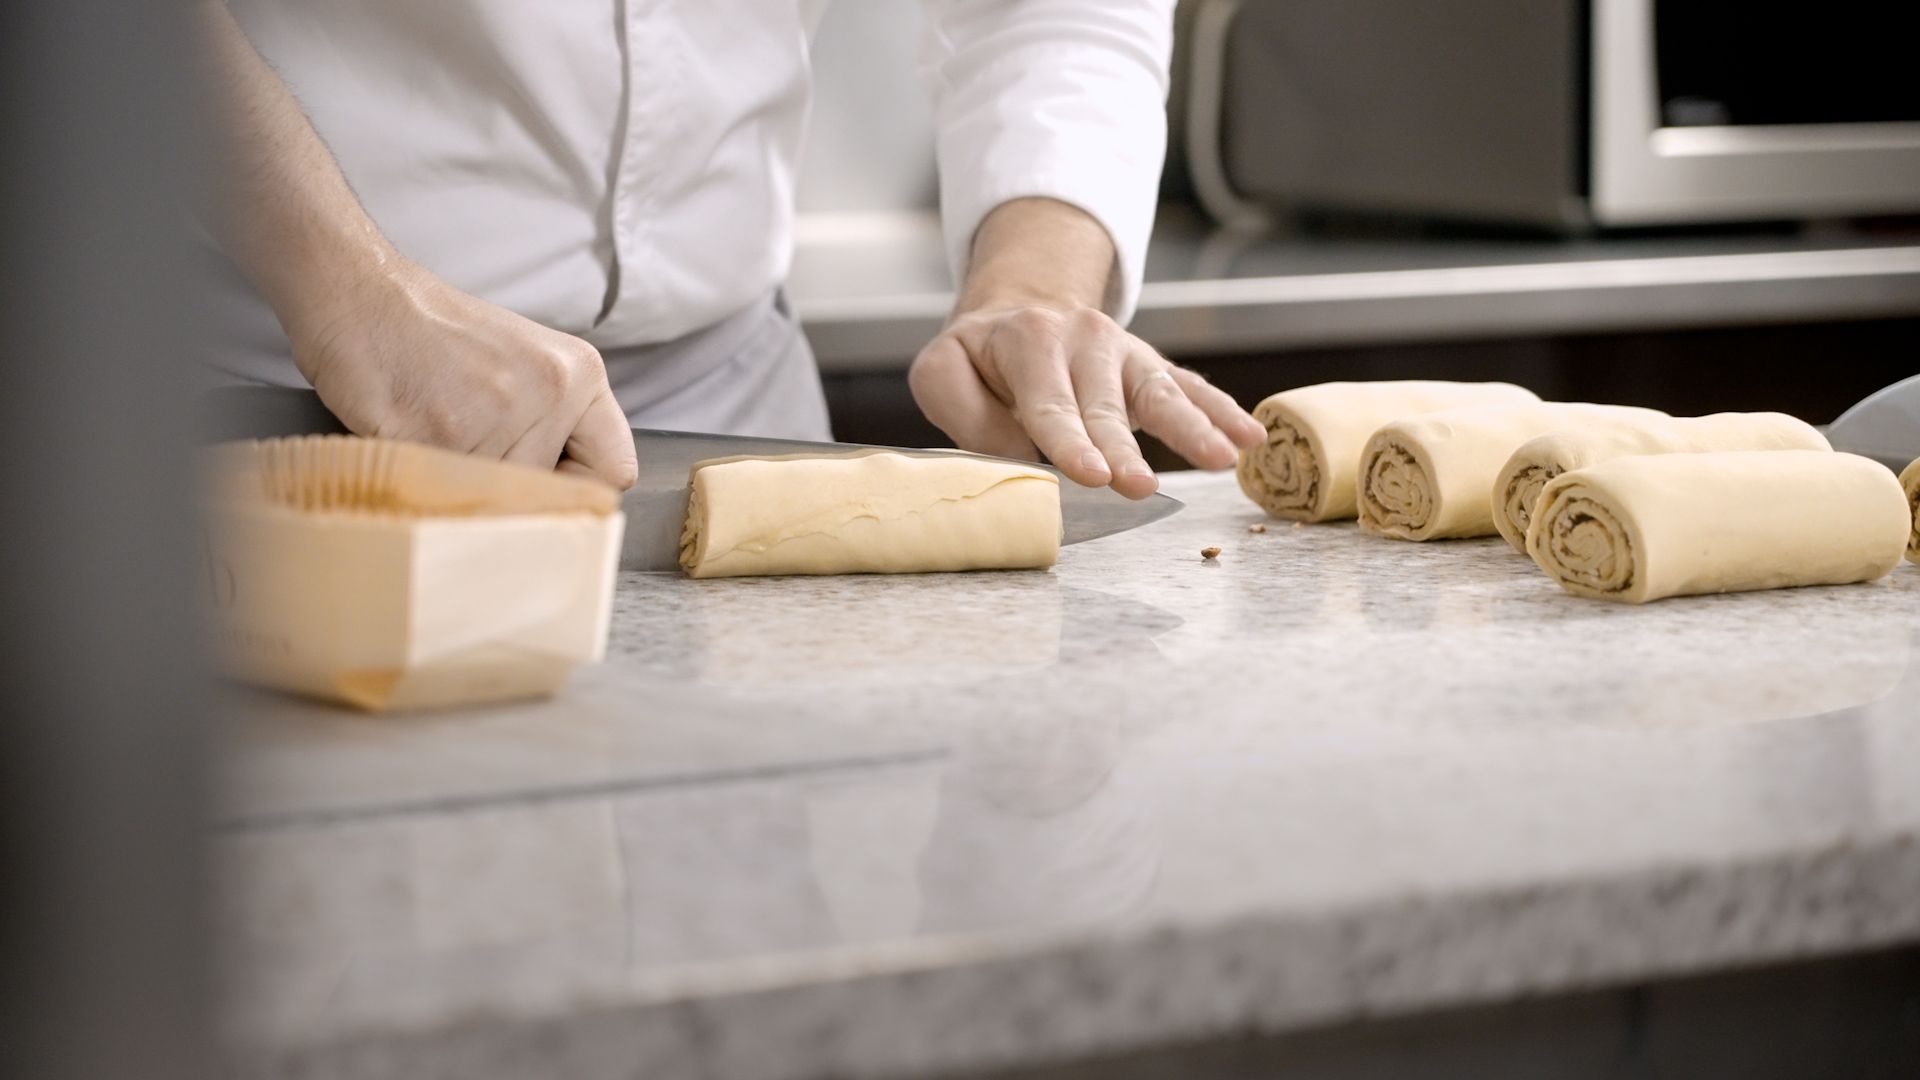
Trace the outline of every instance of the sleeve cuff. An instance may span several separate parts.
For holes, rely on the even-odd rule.
[[[1116,263],[1108,291],[1110,315],[1125,324],[1137,307],[1166,144],[1163,77],[1144,62],[1089,45],[1048,42],[1013,48],[948,83],[940,105],[938,149],[943,226],[948,259],[956,284],[965,282],[974,234],[987,214],[1007,200],[1024,197],[1049,197],[1078,207],[1100,222],[1115,245]]]

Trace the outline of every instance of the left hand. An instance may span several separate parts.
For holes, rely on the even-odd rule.
[[[1263,427],[1220,390],[1193,371],[1175,366],[1100,310],[1083,306],[1028,304],[959,312],[915,360],[908,375],[911,391],[922,412],[962,449],[1005,457],[1033,459],[1039,450],[1070,479],[1088,486],[1108,485],[1129,498],[1145,498],[1158,488],[1132,432],[1143,429],[1202,469],[1224,469],[1234,465],[1238,449],[1256,446],[1266,438]]]

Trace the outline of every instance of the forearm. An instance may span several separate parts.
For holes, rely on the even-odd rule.
[[[294,336],[327,317],[328,301],[394,269],[402,260],[360,205],[340,169],[285,84],[255,50],[221,0],[201,0],[197,14],[218,153],[216,228],[226,248]]]
[[[1104,227],[1091,216],[1070,204],[1047,198],[1022,198],[1003,203],[986,216],[975,235],[967,272],[955,309],[956,316],[982,311],[1037,307],[1068,310],[1107,307],[1116,270],[1114,245]]]
[[[1174,0],[924,0],[928,33],[924,71],[934,106],[942,205],[949,261],[959,281],[969,278],[984,220],[1018,197],[1046,196],[1085,212],[1102,225],[1116,257],[1097,268],[1111,279],[1088,303],[1125,323],[1134,305],[1154,214],[1165,143],[1165,100]]]
[[[417,441],[532,466],[588,473],[622,488],[632,485],[637,471],[630,434],[598,353],[590,344],[455,289],[400,254],[380,233],[290,91],[257,53],[221,0],[201,0],[196,10],[211,114],[219,145],[218,198],[214,223],[226,249],[265,297],[288,333],[295,362],[329,409],[355,433]]]

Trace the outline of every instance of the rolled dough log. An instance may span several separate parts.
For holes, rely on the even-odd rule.
[[[1359,463],[1358,516],[1362,530],[1374,535],[1418,541],[1495,535],[1493,481],[1515,449],[1536,436],[1581,422],[1662,419],[1668,414],[1636,407],[1550,402],[1475,406],[1432,413],[1388,423],[1369,437]]]
[[[1370,434],[1389,422],[1418,414],[1473,405],[1539,401],[1532,391],[1507,383],[1463,383],[1415,380],[1370,382],[1331,382],[1284,391],[1267,397],[1252,414],[1268,429],[1266,444],[1240,454],[1236,474],[1243,493],[1273,516],[1315,522],[1354,517],[1356,510],[1356,474],[1361,450]]]
[[[1722,413],[1697,417],[1632,417],[1590,420],[1531,439],[1514,452],[1496,478],[1492,492],[1496,527],[1516,552],[1526,553],[1526,529],[1536,500],[1547,482],[1560,474],[1613,458],[1637,455],[1752,450],[1831,450],[1828,440],[1810,424],[1781,413]]]
[[[1901,474],[1900,479],[1911,508],[1913,518],[1911,531],[1907,548],[1907,559],[1920,564],[1920,459],[1916,459]]]
[[[1561,475],[1546,485],[1528,532],[1528,553],[1549,576],[1575,595],[1634,603],[1681,595],[1867,581],[1886,575],[1900,560],[1913,529],[1909,505],[1891,471],[1868,458],[1827,451],[1788,450],[1674,454],[1617,458]]]
[[[846,455],[719,459],[694,465],[680,560],[690,576],[701,578],[751,575],[889,573],[1049,567],[1055,562],[1062,534],[1058,479],[1043,469],[955,454],[908,455],[883,451],[864,451]]]

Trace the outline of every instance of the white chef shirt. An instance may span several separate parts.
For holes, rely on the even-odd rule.
[[[827,0],[232,0],[241,27],[296,94],[369,213],[400,250],[452,284],[606,349],[673,339],[759,302],[787,275],[792,247],[795,175],[810,106],[810,38]],[[1108,229],[1118,251],[1117,315],[1130,314],[1137,294],[1165,143],[1164,103],[1174,0],[925,0],[923,67],[934,100],[945,237],[956,280],[964,271],[974,230],[992,207],[1017,196],[1050,196],[1086,209]]]

